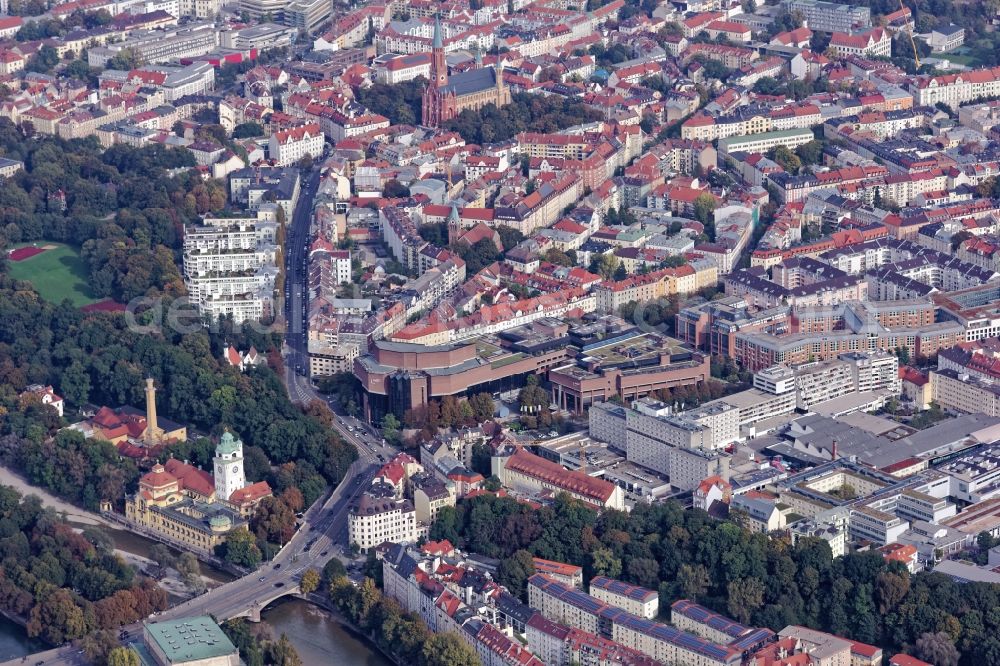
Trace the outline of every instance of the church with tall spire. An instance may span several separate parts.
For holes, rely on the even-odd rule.
[[[495,67],[482,67],[481,54],[476,57],[477,68],[449,76],[445,54],[443,32],[440,17],[436,15],[433,34],[430,81],[423,94],[422,107],[422,125],[429,127],[438,127],[467,109],[478,110],[491,103],[499,107],[511,103],[510,89],[504,84],[499,58]]]

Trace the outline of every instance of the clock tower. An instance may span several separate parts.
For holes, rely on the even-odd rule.
[[[216,449],[216,454],[214,458],[214,475],[216,499],[228,501],[234,492],[243,488],[246,484],[243,462],[242,441],[234,437],[230,432],[226,431],[223,435]]]

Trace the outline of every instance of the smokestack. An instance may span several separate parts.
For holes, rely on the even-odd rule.
[[[586,446],[585,441],[581,440],[578,453],[579,457],[579,471],[585,474],[587,473],[587,464],[586,460],[585,453]]]
[[[145,437],[146,441],[151,444],[159,442],[160,436],[160,432],[158,427],[155,398],[156,389],[154,385],[154,379],[150,376],[146,381],[145,393],[146,397],[146,419],[147,423]]]
[[[837,441],[833,439],[831,450],[831,460],[834,461],[838,458],[838,452]]]

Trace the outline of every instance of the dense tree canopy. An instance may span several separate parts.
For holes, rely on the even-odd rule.
[[[786,538],[751,532],[732,522],[714,520],[701,510],[685,510],[678,502],[636,506],[631,513],[608,511],[599,514],[562,495],[553,505],[536,510],[513,499],[481,496],[442,509],[430,531],[430,539],[447,538],[458,547],[500,559],[504,580],[519,585],[526,571],[527,554],[584,566],[585,579],[597,574],[617,575],[625,581],[659,590],[662,609],[677,599],[693,597],[705,605],[749,623],[778,630],[790,624],[802,624],[896,651],[915,650],[919,639],[926,654],[941,654],[939,631],[956,644],[963,665],[999,664],[1000,586],[975,583],[959,584],[944,575],[925,572],[912,575],[897,563],[887,563],[879,552],[854,553],[834,559],[825,540],[802,538],[793,547]]]
[[[79,247],[89,273],[89,285],[96,296],[126,301],[138,296],[183,295],[184,287],[178,267],[182,226],[197,221],[200,215],[221,210],[227,203],[224,183],[204,179],[190,171],[171,176],[168,170],[195,166],[194,157],[189,151],[153,146],[138,149],[120,144],[103,151],[96,138],[68,141],[41,135],[29,141],[8,119],[0,119],[0,153],[25,162],[25,170],[6,180],[0,191],[0,249],[11,243],[45,240],[60,241]],[[65,210],[54,195],[65,196]]]
[[[140,577],[109,548],[102,546],[107,536],[90,539],[56,517],[53,511],[44,509],[36,496],[22,497],[12,488],[0,485],[0,607],[6,612],[26,620],[28,635],[56,645],[78,638],[99,629],[117,629],[120,625],[134,622],[166,607],[167,595],[153,580]],[[91,536],[98,533],[91,528]]]
[[[513,95],[511,104],[498,108],[491,104],[478,111],[465,110],[454,119],[445,124],[445,128],[457,132],[469,143],[479,144],[505,141],[524,131],[539,132],[554,132],[578,124],[602,119],[602,114],[580,102],[556,96],[545,96],[520,93]]]

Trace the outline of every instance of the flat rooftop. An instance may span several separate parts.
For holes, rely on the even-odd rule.
[[[172,621],[146,624],[145,629],[150,641],[154,643],[166,657],[169,663],[181,663],[205,660],[233,654],[237,649],[213,619],[206,615],[179,619]]]
[[[612,342],[607,345],[593,348],[581,355],[581,360],[589,358],[599,361],[603,367],[626,365],[639,361],[658,358],[662,354],[676,355],[691,351],[682,342],[674,338],[650,333],[619,342]]]

